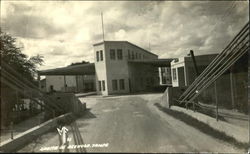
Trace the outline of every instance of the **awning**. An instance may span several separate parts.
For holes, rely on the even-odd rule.
[[[94,63],[89,63],[87,64],[82,64],[70,66],[59,68],[44,70],[39,71],[39,74],[42,75],[95,75],[95,67]]]
[[[148,64],[158,67],[170,67],[170,64],[173,59],[174,61],[174,58],[170,58],[172,59],[152,59],[146,60],[148,59],[144,60],[146,59],[140,60],[129,60],[128,62],[132,64]]]

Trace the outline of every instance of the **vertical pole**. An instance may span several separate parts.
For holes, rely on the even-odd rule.
[[[233,83],[234,85],[233,74],[233,70],[231,66],[230,71],[230,83],[231,93],[232,107],[234,110],[235,108],[235,104],[234,95],[234,91],[233,87],[234,89]]]
[[[76,90],[78,93],[78,76],[76,74],[75,78],[76,82]]]
[[[40,77],[40,73],[38,71],[38,87],[41,91],[41,84]]]
[[[102,29],[103,37],[103,42],[104,40],[104,30],[103,17],[103,13],[101,12],[102,25]]]
[[[217,85],[216,80],[214,83],[215,95],[216,109],[216,121],[218,121],[218,104],[217,91]]]
[[[64,92],[66,92],[66,78],[64,74]]]
[[[13,124],[12,120],[10,125],[11,133],[11,139],[15,138],[14,137],[13,132]]]

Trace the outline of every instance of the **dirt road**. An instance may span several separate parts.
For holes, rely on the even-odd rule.
[[[153,104],[159,102],[161,94],[143,94],[145,95],[118,96],[102,98],[103,97],[93,96],[80,99],[87,103],[87,107],[91,109],[86,114],[67,127],[69,130],[69,137],[72,141],[69,141],[69,152],[149,152],[244,152],[240,149],[238,149],[227,143],[216,139],[203,133],[196,129],[158,110]],[[32,143],[20,150],[20,152],[56,152],[59,150],[53,150],[53,146],[58,146],[59,142],[57,130],[51,132],[42,136]],[[78,144],[83,145],[80,147],[72,146]]]

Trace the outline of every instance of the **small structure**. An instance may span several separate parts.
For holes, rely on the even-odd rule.
[[[64,67],[60,68],[45,70],[39,72],[39,76],[45,75],[46,77],[44,82],[43,79],[40,83],[40,88],[47,92],[49,92],[52,87],[55,91],[68,92],[84,92],[95,91],[95,70],[93,62],[88,64],[82,64]]]
[[[194,64],[192,58],[189,56],[185,56],[187,57],[182,57],[174,60],[174,61],[171,62],[172,80],[172,86],[175,87],[183,87],[188,86],[195,80],[196,76],[196,74]],[[200,74],[211,62],[218,54],[208,54],[206,55],[201,55],[195,56],[197,67]]]

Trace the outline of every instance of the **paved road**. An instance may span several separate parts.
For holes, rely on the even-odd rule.
[[[143,95],[137,95],[101,98],[93,96],[91,97],[81,99],[89,104],[86,106],[91,108],[86,115],[80,118],[70,126],[66,126],[69,130],[69,136],[72,140],[68,143],[71,145],[78,144],[85,144],[85,148],[80,148],[70,147],[70,152],[149,152],[242,152],[242,150],[234,148],[233,146],[225,142],[215,139],[180,121],[158,110],[153,104],[160,101],[160,94],[147,94]],[[44,135],[32,143],[20,150],[20,152],[42,152],[40,148],[56,146],[59,144],[58,135],[55,129],[55,131]],[[57,152],[53,150],[46,151],[45,148],[43,152]],[[92,146],[104,146],[102,147],[90,147]]]

